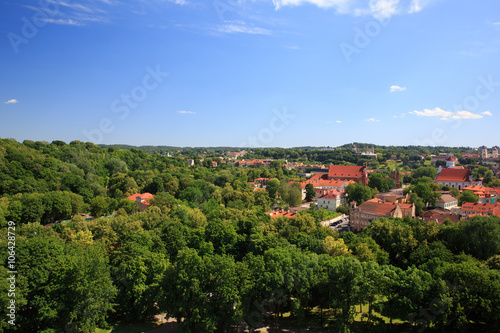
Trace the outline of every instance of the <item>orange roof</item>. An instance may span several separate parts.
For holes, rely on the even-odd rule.
[[[464,182],[469,181],[469,177],[470,173],[469,169],[460,169],[446,168],[441,171],[441,172],[437,178],[436,181],[445,181]]]
[[[367,201],[363,203],[359,206],[360,211],[368,213],[371,213],[381,215],[389,215],[396,207],[396,205],[392,203],[383,202],[380,200],[375,198]]]
[[[279,210],[281,211],[274,211],[264,213],[273,217],[286,216],[290,218],[296,217],[294,216],[297,214],[293,213],[288,213],[290,212]]]
[[[495,209],[496,208],[500,208],[500,203],[497,202],[492,204],[482,203],[477,203],[464,202],[462,205],[462,210],[470,211],[478,213],[493,213]]]
[[[314,179],[312,178],[300,183],[302,189],[304,189],[305,188],[307,184],[313,184],[314,188],[327,187],[340,187],[344,184],[348,184],[346,186],[352,183],[354,184],[355,182],[351,180],[346,181],[338,180],[334,180]],[[289,182],[292,183],[294,182]]]
[[[338,199],[336,198],[346,192],[342,191],[339,191],[335,189],[331,190],[329,190],[325,193],[320,196],[321,199]]]
[[[345,166],[335,165],[331,165],[329,166],[329,170],[328,177],[331,178],[345,178],[343,177],[359,178],[363,177],[364,166]]]
[[[150,205],[150,203],[146,201],[149,199],[155,198],[155,196],[150,193],[146,193],[148,192],[142,194],[138,193],[134,194],[126,198],[135,201],[136,201],[136,198],[139,197],[141,198],[141,203],[145,205]]]

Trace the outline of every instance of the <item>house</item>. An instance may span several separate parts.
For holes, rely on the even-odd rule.
[[[368,174],[366,166],[349,166],[333,165],[329,165],[328,178],[330,180],[338,180],[359,182],[364,185],[368,185]]]
[[[143,194],[137,193],[128,197],[127,199],[134,201],[137,203],[140,212],[141,212],[147,209],[147,207],[151,205],[148,201],[148,199],[152,199],[156,197],[150,193],[145,193]]]
[[[387,192],[381,192],[374,195],[375,199],[376,198],[382,199],[388,202],[395,203],[407,203],[409,200],[409,194],[404,195],[404,189],[402,188],[394,188],[396,189],[392,189]]]
[[[318,196],[324,194],[324,190],[333,190],[344,191],[346,187],[350,184],[354,184],[356,182],[352,181],[332,180],[324,179],[320,177],[314,177],[313,177],[303,182],[299,183],[301,187],[302,191],[302,199],[304,200],[306,196],[306,188],[307,184],[312,184]],[[317,175],[319,174],[315,174],[315,176]],[[291,181],[290,186],[292,182]]]
[[[441,195],[441,199],[437,199],[436,202],[436,206],[443,209],[447,210],[451,210],[456,207],[458,206],[458,199],[453,196],[453,195],[446,193],[442,193]]]
[[[455,168],[451,169],[445,168],[441,172],[436,179],[435,182],[444,186],[453,187],[457,188],[460,190],[467,186],[476,185],[482,185],[482,181],[478,180],[474,181],[472,175],[471,171],[468,169],[461,169]]]
[[[296,213],[292,213],[284,210],[281,210],[275,211],[274,210],[270,212],[266,212],[265,214],[270,216],[272,218],[281,216],[285,216],[290,218],[291,220],[294,216],[295,218]]]
[[[272,178],[264,178],[260,177],[262,178],[257,178],[253,181],[256,183],[260,184],[262,186],[266,184],[267,184],[267,182]]]
[[[414,204],[405,204],[387,202],[382,199],[375,198],[365,202],[358,206],[353,202],[351,203],[350,218],[350,224],[351,230],[360,231],[371,223],[371,221],[384,217],[388,217],[403,218],[409,216],[413,218],[415,217],[415,208]]]
[[[441,224],[447,219],[451,220],[453,222],[458,222],[461,218],[460,214],[455,214],[446,209],[440,208],[436,208],[431,210],[426,211],[421,214],[420,213],[419,219],[420,219],[426,222],[435,222],[439,224]]]
[[[189,167],[190,166],[194,166],[195,162],[194,163],[194,159],[187,159],[186,161]]]
[[[317,199],[317,209],[324,208],[330,211],[336,211],[337,207],[346,205],[345,200],[345,192],[336,189],[331,190],[323,190],[323,194]]]
[[[493,215],[500,210],[500,203],[498,202],[492,204],[482,203],[477,203],[463,202],[461,209],[461,215],[468,218],[474,215],[482,215],[489,216]]]
[[[313,202],[306,202],[308,203],[304,203],[298,206],[293,207],[289,207],[288,210],[290,213],[294,213],[296,214],[300,212],[301,211],[303,211],[311,209],[310,204]]]
[[[269,167],[271,163],[274,160],[270,159],[253,159],[255,160],[247,161],[243,161],[245,160],[239,161],[241,160],[236,161],[234,165],[236,166],[249,167]]]
[[[478,203],[494,203],[498,201],[498,197],[500,196],[500,188],[485,187],[483,186],[478,185],[474,186],[469,186],[462,189],[462,191],[464,191],[468,190],[473,192],[479,199]]]
[[[236,159],[241,156],[241,157],[245,155],[246,153],[246,151],[242,151],[238,152],[227,152],[227,155],[228,159]]]

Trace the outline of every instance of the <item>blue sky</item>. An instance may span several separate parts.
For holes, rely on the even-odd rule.
[[[197,146],[335,146],[353,142],[394,145],[499,146],[500,86],[500,1],[431,0],[135,0],[30,1],[20,0],[2,0],[0,15],[0,137],[19,140],[78,140],[109,144]]]

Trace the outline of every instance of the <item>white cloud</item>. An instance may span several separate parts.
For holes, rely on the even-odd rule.
[[[484,115],[492,116],[493,114],[489,111],[485,111],[481,113]]]
[[[340,123],[339,124],[343,122],[339,121],[341,120],[337,120],[336,123]]]
[[[241,33],[248,34],[271,35],[271,31],[266,29],[247,25],[241,21],[235,21],[235,22],[217,26],[214,28],[216,32],[228,34]]]
[[[393,15],[397,13],[398,9],[399,1],[401,0],[370,0],[369,5],[371,15],[379,19],[384,20],[389,18]]]
[[[451,118],[456,119],[476,119],[483,118],[483,116],[479,114],[475,114],[471,112],[467,111],[456,111],[451,117]]]
[[[325,8],[336,7],[341,10],[341,9],[347,7],[345,6],[349,4],[350,0],[273,0],[273,4],[274,4],[276,9],[280,9],[281,7],[288,6],[298,6],[307,3],[313,4],[321,8]]]
[[[166,0],[169,2],[173,3],[177,5],[187,5],[188,3],[187,1],[183,0]]]
[[[446,118],[450,117],[453,113],[453,112],[442,110],[442,109],[438,107],[434,109],[425,109],[422,111],[418,111],[416,110],[412,112],[408,112],[411,114],[414,114],[418,116],[422,116],[426,117],[429,116],[431,117],[436,116],[440,116]]]
[[[390,92],[398,92],[408,90],[406,89],[408,88],[395,85],[392,85],[390,88]]]
[[[409,114],[414,114],[420,117],[441,117],[440,120],[457,119],[479,119],[484,117],[480,114],[471,113],[473,112],[462,110],[464,111],[459,111],[453,112],[444,110],[438,107],[434,109],[425,109],[422,111],[415,110]],[[481,114],[489,115],[492,113],[488,111],[486,111]]]
[[[196,112],[191,111],[179,110],[181,111],[177,111],[177,113],[184,114],[196,114]]]
[[[393,118],[401,118],[405,117],[405,113],[402,113],[400,116],[394,115]]]
[[[47,19],[43,19],[44,22],[62,25],[66,25],[79,26],[83,25],[83,24],[72,19],[53,19],[49,18]]]
[[[6,104],[14,104],[18,103],[18,100],[16,99],[11,99],[3,103]]]
[[[379,122],[381,121],[375,118],[370,118],[365,120],[368,122]]]
[[[272,0],[276,10],[286,6],[298,6],[306,4],[312,4],[322,8],[333,8],[339,13],[346,14],[348,13],[356,15],[370,15],[377,19],[384,20],[389,18],[394,15],[415,13],[420,11],[431,3],[438,0]]]

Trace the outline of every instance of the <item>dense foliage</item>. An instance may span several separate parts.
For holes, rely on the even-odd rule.
[[[285,312],[297,328],[309,326],[310,314],[318,309],[331,309],[333,317],[322,325],[345,332],[352,328],[359,304],[369,306],[364,319],[369,330],[375,330],[383,321],[382,316],[404,322],[403,326],[445,331],[488,330],[500,325],[500,218],[478,217],[455,224],[438,225],[410,219],[380,219],[360,233],[338,233],[318,223],[329,214],[324,211],[304,211],[292,219],[285,217],[271,218],[264,213],[273,205],[285,206],[296,201],[296,190],[287,182],[298,179],[296,172],[279,168],[239,168],[223,165],[213,168],[200,165],[189,167],[180,159],[134,149],[100,148],[88,143],[54,143],[27,142],[20,144],[12,140],[0,140],[0,223],[2,227],[1,247],[7,248],[7,220],[16,222],[17,307],[15,332],[95,332],[97,327],[104,328],[112,322],[147,321],[160,312],[178,319],[180,332],[224,332],[237,325],[281,327]],[[131,194],[146,191],[156,194],[152,207],[139,214],[124,198]],[[0,330],[13,330],[7,323],[6,269],[1,267]],[[271,191],[255,191],[248,183],[259,177],[273,178]],[[114,216],[86,221],[79,213],[92,212],[96,217],[118,211]],[[361,199],[373,195],[372,189],[358,188]],[[46,223],[72,218],[71,222],[47,227]],[[373,187],[385,186],[381,179],[373,179]],[[2,262],[7,264],[7,253],[2,251]]]

